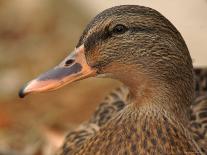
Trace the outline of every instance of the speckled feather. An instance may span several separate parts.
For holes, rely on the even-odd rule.
[[[94,136],[99,131],[101,127],[109,121],[112,117],[126,106],[130,99],[128,90],[126,86],[121,86],[113,91],[108,95],[105,98],[100,104],[89,120],[81,125],[73,131],[70,131],[67,135],[63,145],[60,150],[60,155],[65,155],[66,153],[71,154],[80,147],[81,147],[86,140]],[[206,149],[207,143],[206,141],[207,137],[207,116],[204,114],[207,114],[207,91],[206,87],[207,77],[207,69],[203,68],[195,68],[195,86],[196,98],[194,102],[191,107],[191,120],[190,127],[193,134],[195,140],[199,145],[204,153],[207,153],[207,147]],[[201,112],[201,117],[200,115]]]
[[[163,16],[158,12],[150,8],[132,5],[126,5],[124,6],[118,6],[105,10],[94,18],[86,28],[77,46],[84,44],[87,62],[91,67],[96,68],[98,74],[105,74],[109,77],[117,79],[128,86],[131,98],[130,102],[127,102],[123,109],[117,112],[94,134],[85,140],[80,146],[72,151],[64,149],[63,154],[157,154],[201,154],[201,147],[196,142],[189,126],[190,120],[190,107],[194,99],[193,69],[192,62],[188,49],[181,35],[173,25]],[[117,35],[112,29],[118,24],[125,25],[126,28],[123,34]]]

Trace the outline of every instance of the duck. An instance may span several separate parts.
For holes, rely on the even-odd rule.
[[[194,87],[194,80],[192,60],[186,44],[182,36],[172,23],[160,13],[152,8],[136,5],[120,5],[105,10],[92,19],[85,29],[74,51],[67,56],[60,64],[47,72],[42,74],[35,79],[27,83],[19,92],[19,96],[23,97],[28,94],[55,90],[67,84],[90,77],[106,77],[116,79],[120,81],[129,89],[130,101],[108,121],[91,137],[86,140],[83,145],[73,150],[71,154],[190,154],[204,154],[200,144],[195,139],[189,128],[191,106],[194,101],[195,92]],[[63,154],[69,154],[67,148]]]

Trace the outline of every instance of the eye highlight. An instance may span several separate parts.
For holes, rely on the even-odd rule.
[[[115,26],[112,30],[113,33],[116,34],[122,34],[126,32],[127,31],[127,27],[121,24],[119,24]]]

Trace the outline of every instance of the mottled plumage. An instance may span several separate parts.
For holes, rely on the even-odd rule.
[[[114,115],[125,107],[129,101],[129,92],[126,86],[121,86],[113,91],[108,95],[104,99],[97,108],[96,110],[88,121],[81,125],[73,131],[70,131],[67,135],[63,145],[60,150],[60,154],[64,155],[67,151],[69,155],[75,150],[83,145],[84,142],[96,134],[104,124],[106,124]],[[202,146],[202,151],[207,153],[207,140],[206,142],[207,136],[207,91],[206,87],[207,75],[207,68],[194,68],[195,76],[195,86],[196,98],[194,102],[191,107],[191,120],[190,127],[193,134],[196,142],[199,143],[199,146]]]
[[[191,132],[193,135],[195,140],[198,144],[202,151],[203,152],[206,154],[207,154],[207,95],[203,96],[201,96],[197,97],[194,103],[192,104],[191,109],[191,117],[190,128]]]
[[[126,106],[129,101],[129,92],[127,88],[128,87],[122,86],[113,91],[108,95],[105,98],[100,104],[95,111],[88,121],[84,123],[79,126],[74,130],[69,132],[66,137],[64,143],[59,152],[59,154],[64,155],[67,153],[70,154],[75,150],[81,146],[82,146],[85,141],[95,135],[100,129],[103,126],[121,110]]]
[[[207,94],[207,69],[205,68],[196,68],[194,69],[195,77],[195,93],[196,97],[198,96],[202,96]]]

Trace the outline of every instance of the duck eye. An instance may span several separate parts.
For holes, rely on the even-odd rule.
[[[122,34],[126,32],[127,30],[127,28],[123,25],[119,24],[115,26],[112,31],[114,32],[112,33],[118,34]]]

